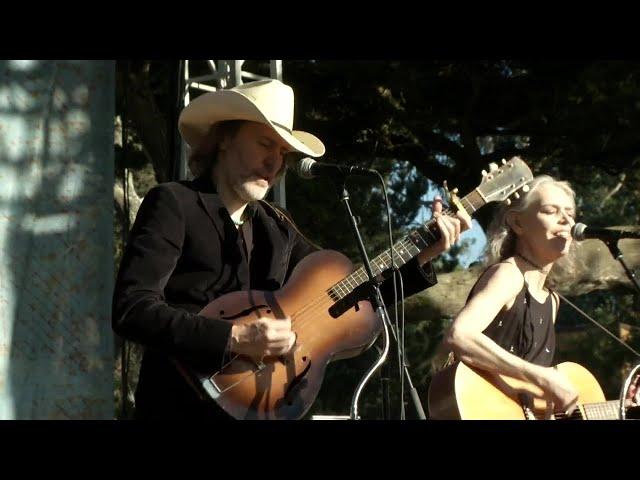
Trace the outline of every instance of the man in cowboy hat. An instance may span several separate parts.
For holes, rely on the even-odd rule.
[[[115,287],[113,307],[113,328],[120,336],[146,346],[136,393],[136,418],[228,418],[222,409],[209,402],[203,402],[180,374],[170,359],[175,356],[196,367],[208,368],[222,363],[226,354],[232,352],[258,358],[288,353],[295,341],[290,319],[258,318],[242,326],[202,316],[197,313],[214,299],[230,292],[249,289],[271,291],[281,288],[299,261],[318,248],[302,236],[285,213],[263,201],[270,187],[279,180],[286,167],[284,156],[292,152],[319,158],[326,151],[323,143],[311,133],[293,130],[294,95],[290,87],[276,80],[264,80],[201,95],[184,108],[179,119],[179,130],[191,150],[189,163],[195,180],[161,184],[150,190],[140,208],[123,257]],[[459,239],[460,231],[471,227],[468,216],[453,218],[440,215],[441,203],[434,203],[443,240],[424,250],[401,268],[407,296],[437,283],[429,261]]]

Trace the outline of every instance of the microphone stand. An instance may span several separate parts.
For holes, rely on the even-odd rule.
[[[357,243],[358,247],[368,278],[365,284],[363,299],[370,301],[379,319],[383,329],[383,347],[379,358],[360,381],[353,396],[350,414],[351,420],[359,420],[358,403],[361,392],[370,378],[386,360],[389,349],[389,330],[390,320],[386,314],[379,287],[380,283],[374,276],[367,253],[349,202],[349,194],[346,187],[346,176],[343,174],[334,179],[336,187],[340,200],[344,203]],[[389,387],[388,368],[383,368],[382,388],[383,392],[383,419],[389,419],[390,415],[389,403]],[[412,396],[416,409],[421,419],[426,419],[418,397]],[[404,369],[410,384],[412,385],[406,365]]]
[[[623,255],[618,246],[618,240],[607,240],[603,242],[605,243],[609,249],[613,257],[621,263],[627,275],[639,293],[640,293],[640,284],[633,271],[629,268],[624,259]]]

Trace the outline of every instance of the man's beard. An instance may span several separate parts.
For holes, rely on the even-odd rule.
[[[263,187],[250,182],[238,184],[236,189],[241,199],[247,202],[257,201],[265,198],[268,192],[270,187],[268,188]]]

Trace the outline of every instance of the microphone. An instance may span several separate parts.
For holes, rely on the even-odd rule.
[[[318,162],[308,157],[306,157],[297,162],[295,168],[297,175],[304,179],[310,179],[321,176],[335,176],[340,175],[345,176],[350,175],[373,176],[377,176],[377,172],[374,170],[364,168],[356,166],[332,164]]]
[[[601,228],[596,228],[588,227],[582,223],[576,223],[571,230],[571,235],[575,240],[580,241],[587,239],[599,239],[603,241],[616,241],[623,238],[633,238],[640,239],[640,231],[631,231],[613,230]]]

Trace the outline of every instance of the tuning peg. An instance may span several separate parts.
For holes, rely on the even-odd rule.
[[[457,187],[455,188],[450,192],[453,193],[455,195],[457,195],[459,190]]]
[[[525,185],[522,187],[522,191],[526,193],[526,191],[527,193],[530,189],[529,185]]]
[[[513,195],[515,199],[519,199],[520,198],[520,194],[517,192],[516,191]]]
[[[511,199],[507,198],[505,201],[506,205],[511,205]]]
[[[488,174],[489,173],[485,170],[481,170],[483,171],[481,172],[483,177],[486,177]]]
[[[497,164],[493,162],[492,161],[489,165],[491,173],[492,172],[494,172],[498,170],[499,168]]]
[[[506,159],[503,158],[501,161],[503,165],[506,165],[507,163]]]

